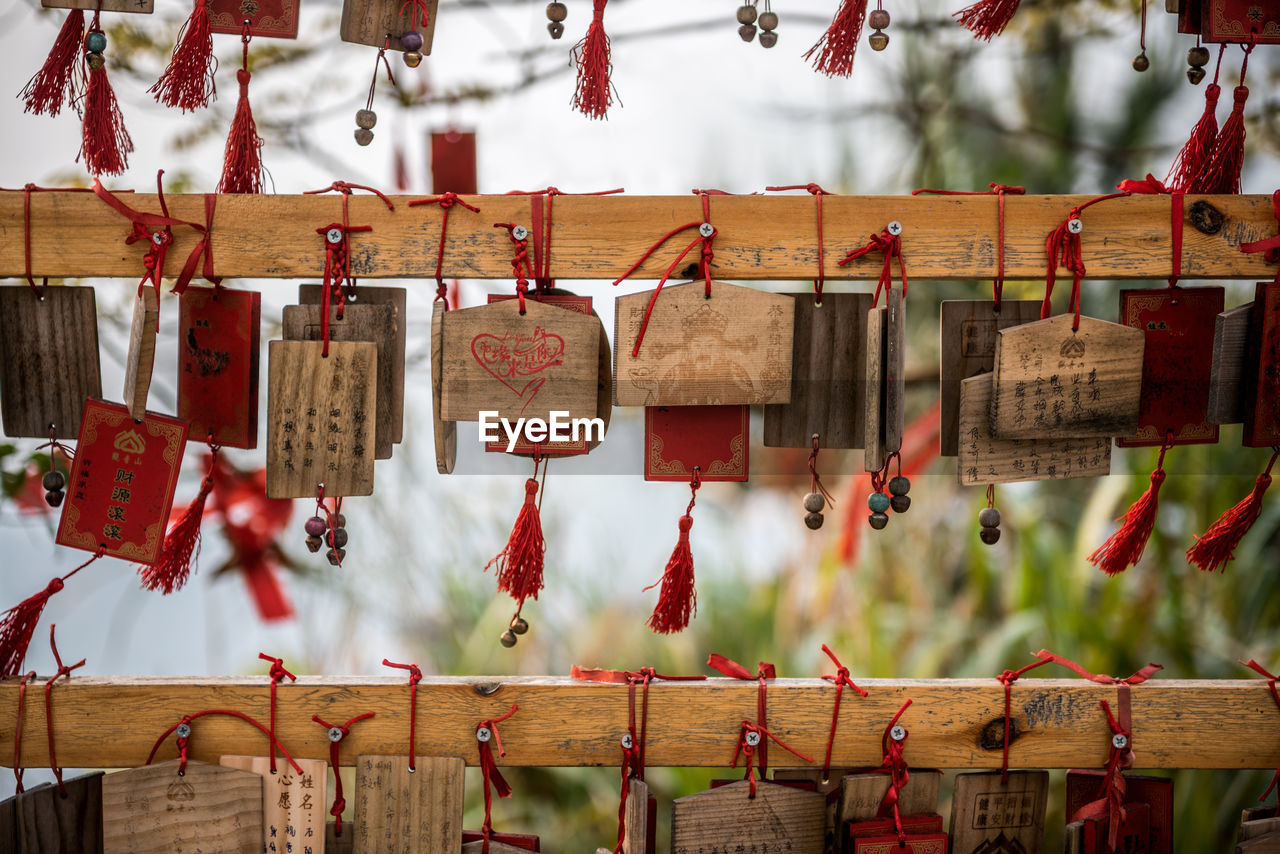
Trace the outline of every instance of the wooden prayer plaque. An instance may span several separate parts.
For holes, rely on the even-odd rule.
[[[416,31],[422,36],[422,46],[417,50],[424,55],[430,55],[436,21],[438,0],[423,0],[427,13],[426,25],[422,23],[418,6],[413,1],[406,5],[400,0],[344,0],[341,21],[340,36],[343,41],[381,48],[389,35],[389,49],[402,51],[406,49],[401,43],[400,38],[405,32]]]
[[[837,843],[839,792],[842,778],[848,771],[832,767],[828,780],[822,781],[822,769],[799,768],[789,769],[778,768],[773,771],[773,779],[781,784],[790,781],[806,781],[814,783],[814,790],[825,797],[825,836],[824,847],[826,851],[831,852],[838,850]],[[824,308],[827,302],[824,296]]]
[[[322,848],[329,805],[326,797],[328,765],[324,760],[296,759],[303,772],[299,775],[283,757],[278,757],[276,774],[271,772],[269,756],[224,755],[218,760],[221,766],[255,773],[263,779],[263,850],[270,851],[274,842],[280,852],[285,850],[285,843],[291,843],[293,851],[303,853],[308,846],[316,853]]]
[[[259,292],[191,286],[180,297],[178,339],[177,415],[190,423],[190,433],[199,439],[207,439],[212,433],[212,442],[223,446],[250,449],[256,448],[257,440],[261,313]]]
[[[78,436],[85,399],[102,396],[99,359],[97,320],[93,287],[45,287],[43,300],[27,285],[0,287],[0,404],[6,436],[48,439],[51,426],[57,439],[72,439]]]
[[[615,309],[615,406],[654,406],[758,404],[780,404],[790,402],[795,301],[791,297],[713,281],[711,299],[706,299],[704,282],[662,287],[654,303],[638,355],[632,355],[653,291],[617,297]]]
[[[887,455],[885,426],[886,406],[885,381],[887,317],[888,313],[885,306],[869,309],[865,319],[865,356],[864,470],[875,473],[882,469]]]
[[[822,448],[862,448],[864,443],[865,377],[866,350],[863,343],[866,313],[871,309],[871,295],[862,293],[824,294],[821,305],[816,305],[812,294],[793,294],[794,314],[790,403],[764,406],[764,445],[771,447],[811,447],[813,433],[817,433]]]
[[[350,822],[343,822],[341,826],[341,834],[337,833],[335,823],[331,821],[325,824],[325,841],[324,854],[354,854],[355,848],[355,825]]]
[[[1002,783],[1000,771],[956,774],[950,823],[952,847],[959,854],[974,854],[978,852],[1014,851],[1035,854],[1041,850],[1049,782],[1047,771],[1009,771],[1007,782]]]
[[[263,840],[262,777],[252,773],[190,760],[182,777],[177,774],[178,759],[105,775],[102,784],[104,854],[190,854],[213,851],[225,854],[260,854]]]
[[[637,779],[630,779],[625,818],[625,829],[622,854],[653,854],[656,841],[656,822],[653,814],[656,810],[656,802],[646,783]]]
[[[540,839],[537,835],[527,834],[490,832],[490,852],[500,851],[505,852],[536,852],[540,851]],[[483,835],[480,831],[472,831],[464,830],[462,834],[463,842],[463,851],[468,852],[478,852],[482,849]],[[499,843],[503,848],[495,848]]]
[[[531,848],[510,844],[500,840],[505,836],[511,836],[507,834],[499,834],[495,833],[490,836],[489,854],[526,854],[530,851],[538,851],[540,848]],[[464,854],[481,854],[484,850],[483,839],[468,842],[463,844],[461,849]]]
[[[19,851],[17,837],[17,796],[12,796],[0,802],[0,850],[9,851]]]
[[[389,305],[362,304],[344,306],[342,319],[338,320],[336,307],[330,307],[329,332],[331,341],[368,342],[375,344],[377,352],[374,440],[374,459],[388,459],[392,456],[397,420],[403,423],[403,360],[400,365],[402,375],[395,377],[391,351],[394,344],[394,313]],[[321,305],[295,305],[283,307],[282,334],[285,340],[300,341],[321,341]]]
[[[1038,320],[1042,302],[1033,300],[1001,300],[999,314],[995,310],[996,303],[991,300],[949,300],[941,302],[940,351],[940,379],[941,423],[940,454],[944,456],[957,456],[959,446],[959,417],[961,380],[991,371],[994,367],[996,338],[999,330]]]
[[[159,556],[168,525],[171,505],[187,437],[187,422],[149,412],[137,423],[123,405],[90,399],[85,405],[77,449],[69,477],[56,540],[58,544],[92,552],[103,546],[105,554],[150,566]]]
[[[1256,806],[1243,809],[1241,815],[1241,823],[1245,823],[1280,816],[1280,810],[1274,806]]]
[[[385,357],[391,360],[392,385],[396,392],[396,404],[393,409],[393,443],[403,442],[403,406],[405,366],[407,342],[407,297],[405,288],[367,286],[361,285],[354,289],[354,299],[345,305],[367,305],[388,306],[392,309],[393,339],[388,347],[379,349],[379,361]],[[304,284],[299,286],[299,303],[303,305],[321,305],[321,285]]]
[[[1174,444],[1217,443],[1218,427],[1208,421],[1208,403],[1215,320],[1224,307],[1225,290],[1221,287],[1197,287],[1193,288],[1167,288],[1121,291],[1120,316],[1123,324],[1142,330],[1145,335],[1142,386],[1137,433],[1116,438],[1120,447],[1160,446],[1171,432]]]
[[[102,785],[103,773],[99,771],[65,781],[65,797],[53,786],[33,788],[16,799],[17,850],[26,854],[95,854],[103,851],[102,826]]]
[[[322,355],[322,342],[271,341],[269,345],[269,369],[266,495],[271,498],[315,498],[318,484],[324,483],[326,497],[369,495],[373,490],[375,399],[377,353],[375,344],[367,342],[330,342],[328,358]]]
[[[100,3],[96,0],[41,0],[41,5],[45,8],[54,8],[77,9],[92,11],[99,9],[103,12],[124,12],[150,14],[154,12],[154,0],[104,0]]]
[[[853,854],[948,854],[948,837],[946,833],[915,833],[906,835],[905,840],[901,840],[895,835],[854,839],[852,848]]]
[[[1136,805],[1146,806],[1149,818],[1149,834],[1150,854],[1173,854],[1173,782],[1170,778],[1125,773],[1125,790],[1126,808]],[[1104,796],[1103,787],[1105,773],[1101,771],[1072,770],[1067,773],[1064,812],[1070,818],[1088,803]],[[1105,820],[1102,824],[1105,839]]]
[[[1239,854],[1280,854],[1280,833],[1274,832],[1240,841],[1234,850]]]
[[[1246,363],[1249,367],[1244,398],[1244,432],[1243,445],[1251,447],[1269,447],[1280,443],[1280,281],[1257,284]]]
[[[435,301],[432,308],[431,337],[432,406],[435,455],[438,473],[450,474],[453,470],[456,460],[456,422],[445,421],[442,417],[443,363],[443,317],[446,311],[442,301]]]
[[[886,290],[885,358],[884,369],[884,424],[885,450],[889,453],[900,452],[905,426],[905,304],[901,290]]]
[[[970,486],[998,483],[1104,476],[1110,473],[1111,441],[1107,437],[1040,439],[997,439],[990,434],[990,421],[992,374],[984,374],[961,381],[957,473],[959,485]]]
[[[410,774],[407,756],[361,755],[357,760],[355,809],[356,854],[428,854],[457,851],[462,848],[463,791],[465,762],[457,757],[415,757],[416,772]]]
[[[251,37],[297,38],[298,29],[298,16],[300,0],[208,0],[208,8],[212,33],[242,35],[244,22],[248,20]]]
[[[1269,834],[1280,834],[1280,817],[1271,817],[1241,823],[1238,837],[1238,841],[1242,842]]]
[[[747,481],[749,472],[750,410],[748,406],[690,406],[686,407],[645,407],[644,480],[689,482],[696,466],[701,481]]]
[[[1212,424],[1224,424],[1243,423],[1245,360],[1253,304],[1249,303],[1218,314],[1215,320],[1212,363],[1210,376],[1208,418]]]
[[[884,773],[863,773],[844,776],[841,781],[840,812],[840,821],[863,821],[877,818],[881,804],[889,788],[890,776]],[[911,770],[907,784],[900,791],[899,810],[902,815],[920,815],[936,813],[941,772],[933,770]]]
[[[1201,31],[1205,42],[1225,42],[1243,44],[1280,44],[1280,11],[1270,4],[1253,2],[1249,0],[1203,0],[1201,7]]]
[[[740,781],[715,789],[675,799],[672,806],[671,854],[697,854],[702,851],[735,851],[741,844],[747,848],[763,839],[789,854],[824,854],[824,799],[822,795],[764,781],[757,783],[756,798],[749,798],[749,782]]]
[[[1069,438],[1130,435],[1136,430],[1140,405],[1145,334],[1139,329],[1082,316],[1078,332],[1072,332],[1073,318],[1069,313],[999,331],[997,335],[990,431],[998,438]]]
[[[154,288],[143,287],[135,299],[129,346],[125,364],[126,371],[124,384],[123,399],[135,420],[141,420],[146,410],[154,363],[155,341],[158,329],[159,305]]]
[[[442,419],[449,421],[477,421],[481,411],[498,413],[490,418],[507,418],[514,426],[520,418],[549,420],[553,410],[574,418],[595,416],[598,374],[599,319],[526,299],[526,313],[521,316],[517,299],[478,307],[445,312],[443,319],[443,372]]]

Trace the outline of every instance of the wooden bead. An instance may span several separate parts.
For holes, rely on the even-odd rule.
[[[562,2],[556,0],[547,5],[546,10],[546,15],[549,21],[556,22],[563,22],[567,17],[567,6]]]
[[[358,127],[364,129],[371,129],[376,126],[377,118],[376,113],[370,109],[361,109],[357,111],[355,119]]]
[[[323,535],[327,529],[327,524],[324,518],[319,516],[312,516],[305,521],[304,525],[304,529],[309,536],[314,536],[318,537]]]
[[[754,24],[757,18],[757,11],[755,6],[749,4],[745,4],[738,7],[737,12],[737,20],[740,24],[747,25]]]
[[[882,514],[890,508],[891,502],[890,497],[886,494],[882,492],[874,492],[868,498],[868,509],[874,513]]]
[[[871,28],[875,30],[882,30],[886,28],[890,25],[890,15],[886,10],[880,9],[875,9],[870,12],[867,20]]]
[[[906,476],[899,475],[890,479],[888,483],[888,490],[892,495],[899,496],[903,496],[907,495],[910,489],[910,481]]]
[[[407,51],[419,51],[424,43],[423,35],[416,31],[408,31],[400,36],[401,47]]]
[[[980,525],[985,528],[995,528],[1000,525],[1001,517],[1000,512],[995,507],[988,507],[980,511],[979,518]]]
[[[348,534],[345,528],[337,528],[332,531],[331,545],[342,550],[348,542]]]
[[[816,530],[822,527],[824,520],[823,514],[816,512],[811,512],[805,515],[805,523],[808,528],[812,530]]]
[[[58,491],[63,489],[65,485],[65,477],[62,472],[56,470],[45,473],[42,479],[42,484],[45,489],[49,491]]]
[[[1196,46],[1189,49],[1187,55],[1187,60],[1189,66],[1196,67],[1204,67],[1210,60],[1211,56],[1209,50],[1202,46]]]
[[[759,15],[758,22],[761,29],[768,31],[776,30],[779,22],[778,15],[769,10]]]
[[[825,500],[822,493],[812,492],[805,495],[803,501],[803,505],[805,510],[810,513],[819,513],[825,508]]]

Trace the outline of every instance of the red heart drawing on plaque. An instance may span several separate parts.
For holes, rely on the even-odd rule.
[[[536,375],[550,367],[562,364],[565,345],[562,337],[536,326],[530,337],[507,329],[501,336],[485,333],[475,336],[471,343],[471,353],[483,369],[525,401],[522,411],[526,408],[546,381],[547,377]],[[535,376],[519,389],[514,384],[518,377]]]

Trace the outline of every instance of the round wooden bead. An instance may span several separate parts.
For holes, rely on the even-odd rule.
[[[1204,67],[1210,60],[1210,53],[1208,49],[1202,46],[1196,46],[1189,49],[1187,55],[1187,60],[1189,66],[1196,67]]]
[[[106,63],[105,57],[100,53],[88,53],[87,60],[90,69],[95,70],[104,68]]]
[[[875,9],[869,13],[867,21],[871,28],[875,30],[881,30],[887,28],[890,24],[890,15],[886,10],[880,9]]]
[[[888,523],[888,515],[882,512],[876,512],[870,514],[868,518],[869,525],[876,530],[881,530],[885,528]]]
[[[306,538],[306,544],[310,552],[314,553],[318,552],[323,545],[323,540],[320,536],[310,535]]]
[[[779,22],[778,15],[769,10],[759,15],[758,22],[761,29],[768,31],[776,30]]]
[[[753,24],[744,24],[739,27],[738,32],[741,38],[745,42],[750,42],[754,39],[757,29]]]
[[[1001,517],[1000,512],[995,507],[989,507],[981,510],[978,518],[981,526],[985,528],[995,528],[1000,525]]]
[[[767,49],[775,46],[778,39],[777,33],[770,30],[766,30],[760,33],[759,43],[763,47]]]
[[[868,509],[874,513],[878,513],[882,514],[890,508],[891,502],[890,497],[886,494],[882,492],[874,492],[868,498]]]
[[[45,489],[49,491],[55,491],[62,490],[65,485],[65,476],[58,470],[46,472],[42,479],[42,484]]]
[[[419,51],[424,43],[423,37],[419,32],[410,30],[401,35],[400,40],[401,46],[407,51]]]
[[[304,529],[309,536],[322,536],[328,528],[325,518],[318,516],[312,516],[304,523]]]
[[[105,34],[99,31],[88,32],[85,42],[87,52],[100,54],[105,51],[107,44],[107,40]]]
[[[510,621],[509,629],[517,635],[522,635],[527,633],[529,629],[529,622],[521,616],[516,616]]]
[[[744,4],[737,8],[737,21],[741,24],[747,25],[754,24],[757,18],[757,10],[754,5]]]
[[[980,538],[984,544],[993,545],[999,541],[1001,533],[999,528],[991,527],[989,528],[982,528],[980,531]]]
[[[900,514],[905,513],[909,510],[911,503],[911,498],[906,495],[893,495],[890,500],[891,507],[894,512]]]
[[[821,493],[812,492],[805,495],[803,499],[803,505],[805,510],[810,513],[819,513],[825,508],[825,499]]]
[[[891,494],[897,496],[904,496],[908,494],[910,487],[910,480],[901,474],[890,479],[888,483],[888,489]]]
[[[345,515],[341,513],[336,513],[333,517],[333,528],[346,528],[346,522]]]
[[[1193,85],[1197,85],[1205,79],[1206,74],[1205,70],[1202,68],[1192,67],[1187,70],[1188,79]]]
[[[509,648],[513,647],[517,642],[517,637],[513,631],[509,628],[500,635],[500,642],[504,647]]]
[[[63,501],[65,494],[63,491],[57,490],[46,491],[45,497],[46,503],[52,507],[58,507]]]
[[[567,17],[567,6],[562,2],[556,0],[547,5],[546,10],[546,15],[549,20],[553,22],[563,22]]]
[[[805,515],[805,523],[808,528],[812,530],[816,530],[822,527],[824,520],[823,514],[816,512],[811,512]]]
[[[405,65],[411,68],[415,68],[419,66],[424,56],[419,51],[406,51],[403,55],[403,60]]]
[[[552,38],[558,40],[563,36],[564,30],[564,24],[555,21],[548,23],[547,28],[549,33]]]
[[[368,146],[374,138],[374,134],[371,130],[364,128],[357,128],[354,132],[354,140],[361,146]]]
[[[1135,71],[1142,72],[1147,71],[1150,65],[1149,60],[1144,51],[1135,57],[1132,62],[1132,66]]]
[[[371,129],[376,126],[377,118],[376,113],[370,109],[361,109],[357,111],[355,119],[358,127],[364,129]]]
[[[889,42],[889,36],[881,32],[877,31],[868,37],[868,42],[872,49],[876,51],[883,51],[887,46]]]
[[[340,549],[345,547],[348,542],[348,534],[345,528],[335,528],[332,533],[332,545],[335,547]]]

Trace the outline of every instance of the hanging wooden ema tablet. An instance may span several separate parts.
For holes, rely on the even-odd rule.
[[[689,482],[696,468],[701,481],[747,481],[749,472],[750,410],[748,406],[653,406],[645,408],[644,480]]]
[[[375,402],[373,433],[374,459],[390,459],[393,450],[396,421],[403,422],[403,361],[400,362],[400,377],[395,377],[392,352],[394,344],[394,314],[391,306],[360,303],[343,307],[339,318],[337,306],[330,307],[327,329],[331,341],[370,342],[376,347]],[[321,305],[295,305],[283,307],[282,334],[286,341],[320,341],[322,336]]]
[[[865,377],[866,351],[863,342],[866,316],[871,307],[871,294],[824,293],[818,305],[813,294],[791,294],[794,304],[791,389],[789,403],[764,406],[764,445],[772,447],[810,447],[814,433],[819,434],[821,445],[826,448],[860,448],[864,445]]]
[[[1253,304],[1249,303],[1217,314],[1215,321],[1209,391],[1208,421],[1213,424],[1224,424],[1243,423],[1243,400],[1246,352]]]
[[[993,300],[948,300],[941,303],[940,364],[940,390],[941,424],[940,452],[941,456],[957,456],[960,444],[959,420],[961,380],[993,371],[997,334],[999,330],[1038,320],[1042,303],[1032,300],[1001,300],[998,304]]]
[[[1269,447],[1280,443],[1280,282],[1258,283],[1251,321],[1243,412],[1244,418],[1243,444],[1250,447]]]
[[[159,307],[158,296],[154,288],[140,287],[135,299],[128,351],[126,358],[123,399],[135,420],[141,420],[145,413],[154,364],[155,342],[158,329]]]
[[[840,781],[844,774],[838,769],[830,769],[830,776],[824,782],[822,769],[799,768],[788,769],[781,768],[773,770],[773,779],[777,782],[812,782],[815,791],[824,797],[825,804],[824,811],[825,820],[824,829],[825,840],[824,851],[831,852],[838,851],[837,837]],[[828,296],[824,294],[824,304]]]
[[[1218,427],[1208,421],[1208,403],[1215,321],[1224,306],[1225,291],[1222,287],[1168,288],[1122,291],[1120,301],[1121,322],[1142,331],[1145,336],[1141,393],[1137,432],[1117,437],[1120,447],[1160,446],[1171,433],[1173,445],[1212,443],[1218,440]]]
[[[39,294],[29,286],[0,287],[0,407],[6,436],[49,439],[51,429],[55,439],[69,439],[77,436],[86,399],[102,396],[94,288],[88,287],[45,287]]]
[[[465,765],[461,758],[416,756],[412,772],[407,757],[387,755],[360,755],[356,764],[356,809],[354,835],[356,854],[430,854],[459,851],[462,847],[463,798]]]
[[[842,822],[859,822],[875,820],[890,786],[890,775],[882,772],[847,775],[841,779],[839,817]],[[908,781],[899,792],[899,811],[902,816],[936,814],[939,788],[941,784],[941,772],[930,770],[911,770]]]
[[[865,446],[864,469],[870,472],[877,472],[883,469],[887,455],[884,426],[885,416],[885,394],[883,374],[886,358],[887,307],[878,306],[870,309],[865,318],[865,347],[866,351],[864,384],[865,392],[864,435]]]
[[[300,0],[207,0],[211,32],[242,35],[244,22],[248,21],[251,36],[258,37],[296,38],[298,31],[298,17]]]
[[[344,0],[341,21],[340,36],[343,41],[382,48],[389,38],[388,49],[416,53],[417,57],[406,56],[404,64],[416,68],[423,56],[431,53],[438,4],[437,0]]]
[[[671,839],[672,854],[697,854],[702,851],[722,851],[749,850],[761,840],[768,840],[770,845],[793,854],[822,854],[824,847],[824,823],[825,797],[817,793],[763,781],[755,784],[755,798],[749,797],[750,782],[743,780],[696,794],[675,799],[672,804]]]
[[[886,289],[885,304],[871,308],[866,315],[866,352],[865,375],[866,396],[865,421],[865,471],[882,470],[888,454],[900,451],[905,423],[905,305],[901,290]]]
[[[261,840],[261,850],[283,852],[289,850],[303,854],[308,847],[314,852],[321,851],[328,811],[326,791],[328,765],[324,760],[300,759],[292,760],[303,769],[300,774],[288,763],[281,760],[276,769],[272,769],[270,756],[223,755],[219,760],[219,765],[253,773],[262,779],[263,836]]]
[[[57,533],[57,544],[90,551],[105,548],[105,554],[150,566],[159,556],[169,521],[169,515],[187,435],[187,422],[148,412],[138,423],[123,405],[90,399],[85,404],[78,444]]]
[[[615,406],[667,406],[789,403],[790,397],[794,299],[712,280],[710,300],[701,281],[618,297],[615,308]]]
[[[263,837],[262,778],[256,774],[196,761],[188,761],[183,776],[177,774],[180,759],[107,774],[102,783],[104,854],[195,854],[202,851],[234,852],[252,854],[261,851]]]
[[[40,0],[43,8],[55,8],[76,9],[92,11],[97,10],[105,12],[127,12],[149,14],[154,12],[154,0],[100,0],[46,0]]]
[[[17,829],[15,850],[27,854],[93,854],[103,851],[102,826],[102,772],[98,771],[64,781],[61,790],[54,786],[33,787],[17,797],[15,804]]]
[[[259,370],[260,293],[222,288],[188,287],[180,297],[178,338],[177,416],[190,422],[190,433],[202,441],[212,436],[212,442],[222,446],[250,449],[257,447]]]
[[[998,439],[990,433],[992,374],[984,374],[961,381],[957,474],[960,485],[969,486],[999,483],[1104,476],[1110,473],[1112,443],[1108,437],[1040,439]]]
[[[16,808],[18,796],[15,795],[0,801],[0,847],[4,850],[17,850],[17,815]]]
[[[952,851],[956,854],[995,854],[999,852],[1019,852],[1023,854],[1036,854],[1041,850],[1048,796],[1048,771],[1009,771],[1005,781],[1000,771],[956,774],[950,823]]]
[[[319,483],[323,483],[326,497],[372,494],[375,436],[377,345],[367,342],[329,342],[327,357],[324,353],[325,342],[273,341],[269,343],[268,430],[267,435],[267,495],[271,498],[316,497]]]
[[[1271,854],[1280,850],[1280,818],[1275,815],[1276,809],[1273,807],[1260,809],[1266,816],[1241,821],[1238,831],[1236,853],[1241,854]],[[1249,810],[1243,812],[1248,815]]]
[[[1149,841],[1149,849],[1131,849],[1136,850],[1148,850],[1153,854],[1173,854],[1173,782],[1170,778],[1123,773],[1126,811],[1140,805],[1147,806],[1148,821],[1142,828]],[[1067,773],[1064,812],[1070,818],[1085,805],[1108,795],[1104,790],[1106,771],[1072,770]],[[1094,849],[1085,847],[1085,854],[1107,851],[1107,820],[1104,816],[1098,823],[1101,847]],[[1127,819],[1120,832],[1134,832]],[[1118,850],[1127,850],[1121,845]]]
[[[433,431],[435,455],[438,473],[443,474],[450,474],[453,470],[456,460],[456,423],[452,421],[445,421],[442,416],[443,382],[443,321],[446,311],[443,300],[437,300],[433,303],[431,326],[431,360]]]
[[[519,299],[445,313],[443,319],[443,373],[442,418],[448,421],[478,421],[482,412],[489,412],[489,419],[507,419],[512,426],[537,418],[549,424],[553,409],[563,418],[595,417],[596,411],[599,320],[526,298],[523,315]],[[538,437],[526,434],[533,441]]]

